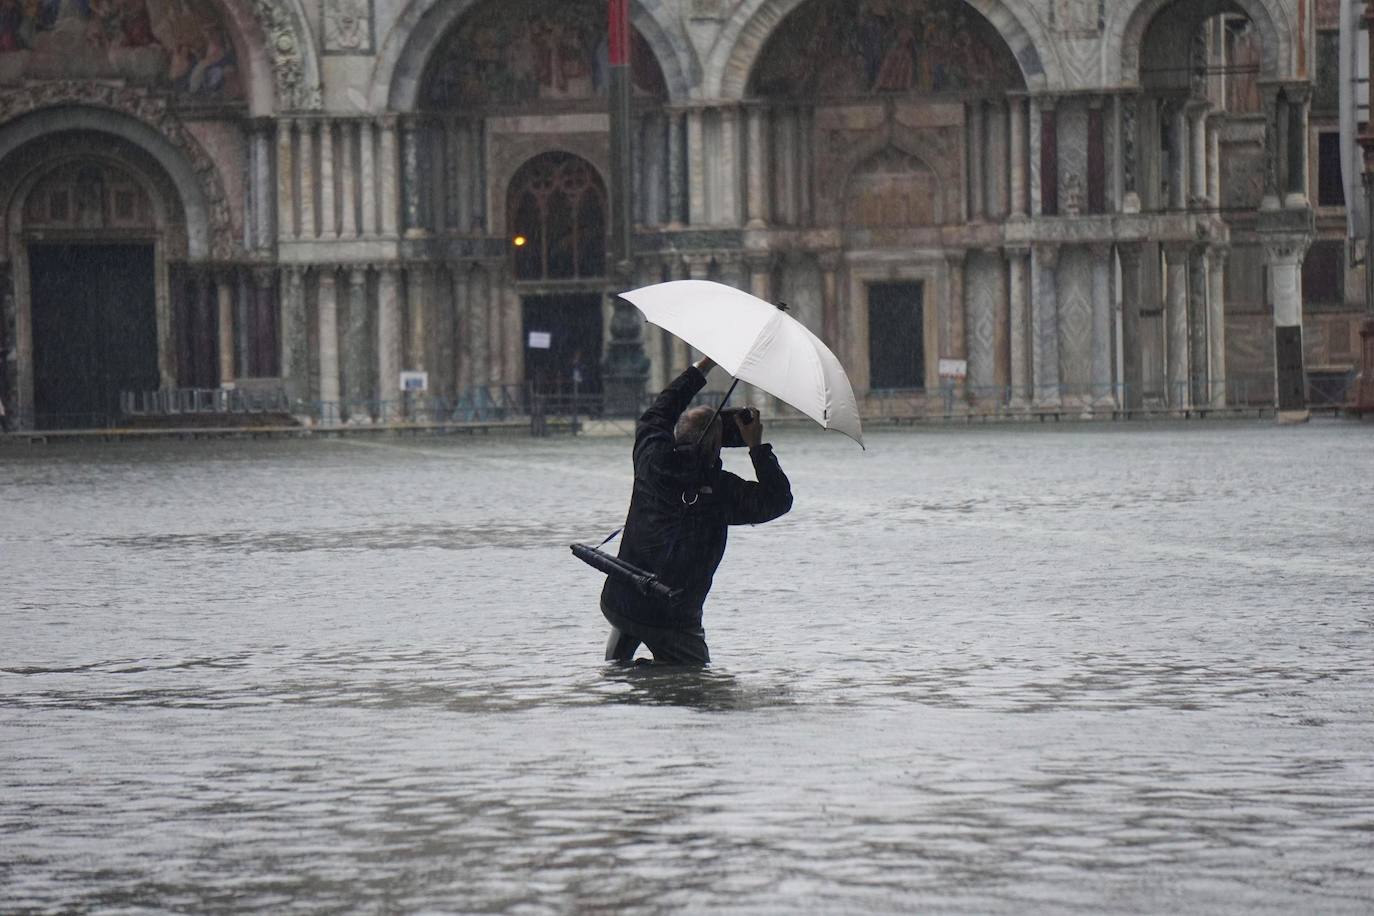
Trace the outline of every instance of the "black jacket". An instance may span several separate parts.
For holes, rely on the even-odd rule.
[[[722,469],[718,459],[712,467],[703,467],[693,448],[675,446],[674,429],[677,420],[706,382],[704,375],[691,366],[664,390],[637,423],[634,450],[634,481],[632,497],[619,551],[621,559],[658,575],[667,585],[684,590],[683,598],[675,604],[641,595],[631,584],[608,577],[601,598],[607,607],[634,621],[661,627],[692,627],[701,625],[702,607],[724,553],[729,525],[765,523],[786,513],[792,506],[790,484],[767,443],[749,450],[758,482],[750,482]]]

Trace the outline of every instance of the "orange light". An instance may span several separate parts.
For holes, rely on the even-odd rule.
[[[513,238],[512,243],[517,248],[526,246],[528,240],[524,235],[518,235]]]

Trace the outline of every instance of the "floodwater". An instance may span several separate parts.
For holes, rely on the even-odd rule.
[[[870,431],[867,453],[837,434],[781,429],[772,437],[797,494],[794,512],[770,525],[735,530],[705,617],[715,666],[704,672],[606,668],[597,574],[570,556],[570,541],[598,541],[622,520],[629,489],[628,439],[354,440],[12,447],[0,453],[0,912],[715,913],[1374,913],[1374,593],[1370,528],[1374,425],[1329,422],[1288,429],[1265,423]]]

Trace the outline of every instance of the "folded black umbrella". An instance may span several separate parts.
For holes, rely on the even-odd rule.
[[[654,574],[641,569],[617,557],[585,544],[571,544],[570,548],[573,554],[581,560],[596,569],[610,576],[632,584],[641,594],[673,602],[679,601],[683,590],[668,586]]]

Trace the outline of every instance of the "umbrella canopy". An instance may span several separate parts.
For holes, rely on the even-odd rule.
[[[657,284],[623,293],[622,297],[640,309],[646,320],[674,334],[715,361],[725,372],[774,396],[816,421],[824,428],[838,430],[863,445],[861,424],[853,389],[839,360],[811,331],[776,306],[740,290],[711,281],[681,280]]]

